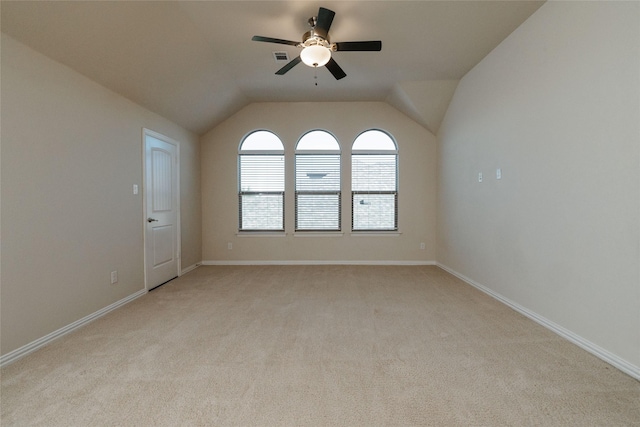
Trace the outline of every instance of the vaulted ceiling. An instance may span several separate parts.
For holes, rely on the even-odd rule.
[[[198,134],[208,131],[249,103],[277,101],[386,101],[436,134],[458,81],[486,55],[542,5],[542,1],[187,1],[3,1],[1,5],[1,28],[3,32],[110,89]],[[253,34],[298,41],[309,28],[307,20],[317,14],[319,5],[337,12],[330,30],[331,41],[382,40],[382,52],[336,52],[333,56],[346,73],[346,78],[337,81],[324,67],[317,70],[300,64],[283,76],[273,74],[284,64],[275,62],[273,51],[286,51],[292,59],[299,54],[299,47],[250,41]]]

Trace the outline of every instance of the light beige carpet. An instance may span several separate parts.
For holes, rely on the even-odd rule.
[[[2,426],[193,426],[398,426],[421,425],[448,426],[640,426],[640,383],[436,267],[302,266],[243,266],[235,267],[201,267],[3,369],[2,372]]]

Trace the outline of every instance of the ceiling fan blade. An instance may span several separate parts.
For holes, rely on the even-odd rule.
[[[335,78],[337,80],[339,80],[347,76],[346,75],[346,74],[342,69],[335,61],[332,57],[327,64],[325,66],[331,73]]]
[[[381,51],[382,43],[381,41],[356,41],[352,42],[347,42],[335,43],[336,47],[336,51]]]
[[[321,7],[320,6],[315,27],[317,32],[318,29],[324,31],[323,37],[327,38],[326,37],[335,15],[335,12],[325,8]]]
[[[254,41],[267,42],[272,43],[283,44],[287,45],[298,46],[299,42],[274,38],[259,36],[253,36],[252,39]]]
[[[301,60],[300,55],[292,60],[274,74],[280,75],[284,75],[286,73],[296,65],[301,62]]]

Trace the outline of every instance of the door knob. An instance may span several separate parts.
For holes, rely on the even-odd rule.
[[[147,222],[151,223],[152,222],[156,222],[159,220],[155,219],[149,217],[147,220]]]

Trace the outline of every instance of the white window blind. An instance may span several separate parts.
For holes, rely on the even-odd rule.
[[[296,231],[339,231],[341,227],[341,193],[340,188],[341,182],[339,146],[337,140],[326,131],[313,131],[308,133],[299,141],[296,152],[295,175],[295,190],[296,218],[295,227]]]
[[[239,230],[244,231],[284,231],[284,150],[281,141],[273,134],[266,131],[259,131],[251,134],[247,137],[241,146],[239,157]]]
[[[352,151],[352,231],[396,231],[398,227],[397,202],[398,198],[397,187],[397,153],[395,144],[389,135],[381,131],[371,130],[360,135],[354,143]]]
[[[340,155],[311,155],[297,154],[296,159],[296,230],[340,230]]]

